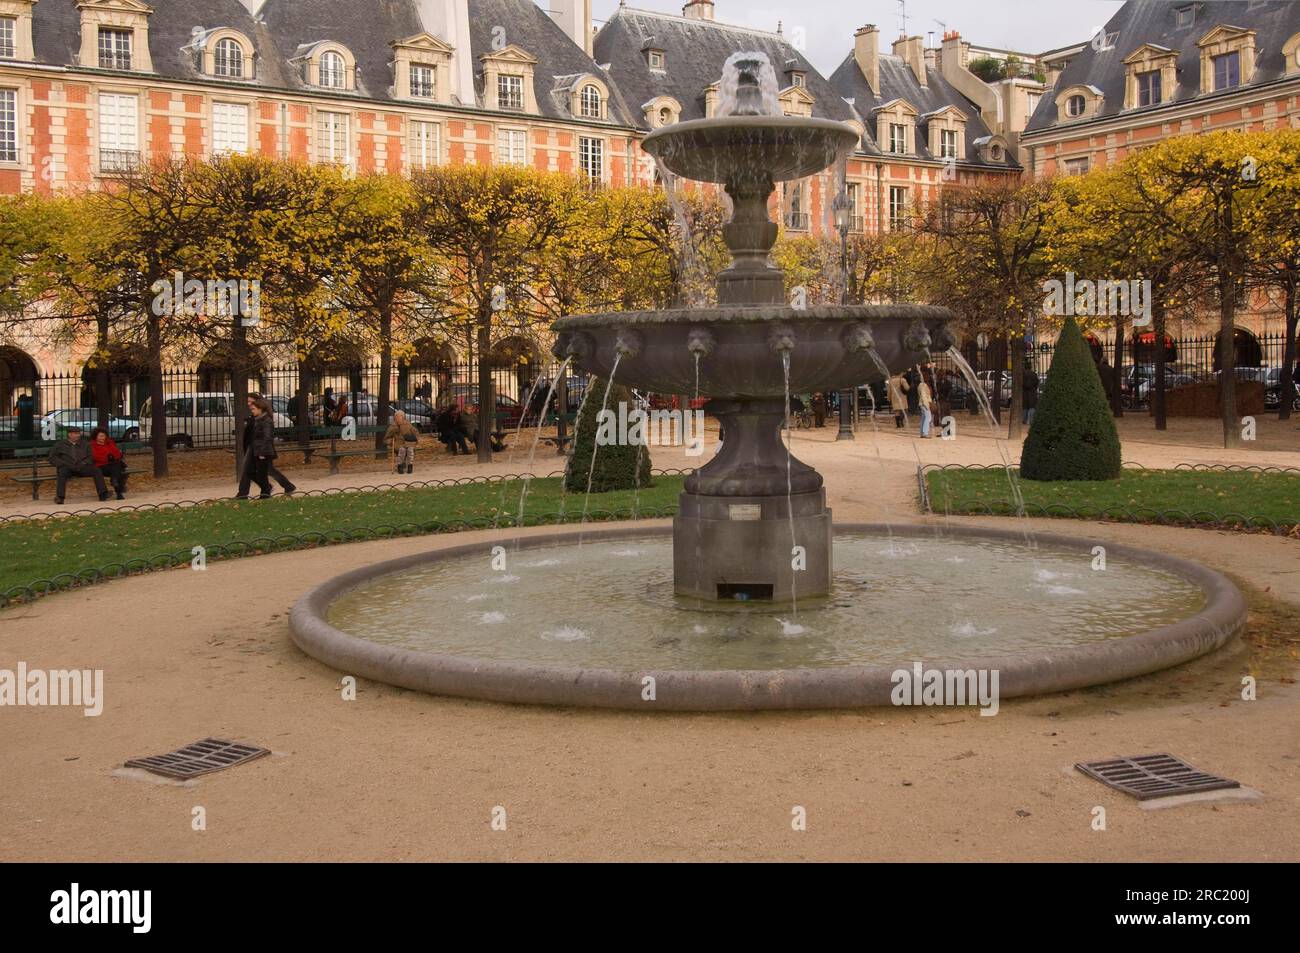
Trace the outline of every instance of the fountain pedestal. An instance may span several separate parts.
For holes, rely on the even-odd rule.
[[[786,414],[785,399],[731,399],[710,400],[706,411],[719,419],[724,439],[715,458],[687,478],[674,522],[674,587],[677,594],[704,599],[758,599],[786,601],[829,593],[832,573],[832,522],[820,473],[788,454],[781,437]]]

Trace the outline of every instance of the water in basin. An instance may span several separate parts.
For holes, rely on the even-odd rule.
[[[481,556],[454,558],[373,580],[335,600],[327,616],[333,626],[357,638],[432,653],[509,661],[627,670],[735,670],[878,665],[933,660],[967,661],[1040,652],[1138,634],[1192,616],[1205,605],[1203,590],[1181,577],[1112,556],[1103,571],[1094,570],[1090,553],[1041,547],[1032,552],[1018,542],[957,538],[844,535],[835,540],[835,588],[831,597],[800,601],[797,620],[787,606],[758,603],[698,603],[673,596],[671,539],[664,536],[558,545],[509,553],[505,571],[494,571],[488,546]]]

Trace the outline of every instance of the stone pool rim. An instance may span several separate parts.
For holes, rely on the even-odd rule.
[[[891,705],[892,673],[909,665],[749,670],[626,670],[505,661],[419,651],[367,641],[344,633],[327,622],[328,607],[342,594],[383,576],[435,562],[482,554],[493,545],[516,544],[512,531],[500,531],[490,539],[431,550],[365,566],[336,576],[308,591],[292,608],[289,620],[292,640],[304,653],[345,674],[431,694],[508,703],[653,711],[733,711],[861,708]],[[1175,623],[1135,635],[1055,650],[960,661],[925,660],[926,669],[998,669],[1000,699],[1055,693],[1137,677],[1187,662],[1224,646],[1244,628],[1248,605],[1239,589],[1221,573],[1180,557],[1129,545],[1074,536],[1034,532],[1031,537],[1042,547],[1076,551],[1091,557],[1093,546],[1105,546],[1107,558],[1127,558],[1177,575],[1201,589],[1207,602],[1199,612]],[[960,525],[846,523],[834,525],[834,535],[876,534],[908,537],[981,539],[1025,544],[1025,530]],[[588,527],[580,531],[519,535],[518,549],[527,550],[587,542],[670,536],[671,525],[624,525],[611,528]],[[654,677],[655,700],[643,700],[644,677]]]

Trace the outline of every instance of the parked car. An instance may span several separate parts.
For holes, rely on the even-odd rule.
[[[390,420],[393,412],[400,410],[405,413],[409,422],[421,432],[428,433],[433,432],[436,410],[424,401],[419,399],[396,400],[390,407]]]
[[[1264,377],[1265,391],[1265,408],[1271,410],[1279,410],[1281,405],[1281,367],[1271,367],[1264,370],[1268,371]],[[1296,381],[1297,387],[1293,394],[1292,410],[1300,411],[1300,381]]]
[[[496,424],[499,428],[510,430],[518,428],[523,417],[523,409],[519,401],[511,397],[496,393]],[[477,384],[457,383],[450,386],[449,395],[464,412],[477,415],[479,411],[478,389]],[[573,399],[570,394],[571,404]]]
[[[84,408],[66,409],[52,412],[44,416],[43,420],[53,420],[60,437],[73,425],[79,426],[88,433],[99,426],[99,413],[97,408]],[[139,419],[130,417],[120,417],[110,414],[107,428],[109,435],[114,441],[133,442],[139,440],[140,430]],[[37,424],[38,433],[41,427]]]
[[[1149,398],[1151,385],[1155,377],[1155,364],[1150,364],[1126,365],[1121,376],[1121,397],[1125,406],[1136,407],[1144,405]],[[1205,378],[1203,372],[1195,365],[1171,362],[1165,365],[1166,383],[1167,390],[1200,382]]]
[[[168,449],[233,446],[235,442],[235,419],[232,393],[197,393],[173,396],[165,400],[164,407]],[[152,438],[151,402],[147,398],[140,410],[139,427],[140,439],[148,443]],[[293,425],[288,417],[273,410],[273,421],[276,428],[288,428]]]
[[[1012,398],[1012,380],[1010,371],[1004,371],[1002,375],[1001,388],[1001,398],[1003,406],[1010,406]],[[994,392],[994,371],[978,371],[976,375],[983,387],[986,394],[992,402]]]

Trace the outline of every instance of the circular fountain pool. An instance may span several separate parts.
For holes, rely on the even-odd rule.
[[[295,640],[305,651],[345,672],[434,693],[520,702],[692,710],[822,707],[888,704],[894,672],[914,666],[997,669],[1002,697],[1067,689],[1129,677],[1173,665],[1217,648],[1238,632],[1246,610],[1240,593],[1222,575],[1173,557],[1109,544],[1101,570],[1090,542],[1040,534],[1033,549],[1020,533],[949,528],[854,526],[836,529],[834,590],[829,597],[782,603],[693,601],[673,595],[671,538],[666,531],[631,528],[536,536],[445,549],[354,571],[318,587],[295,606],[291,621]]]

